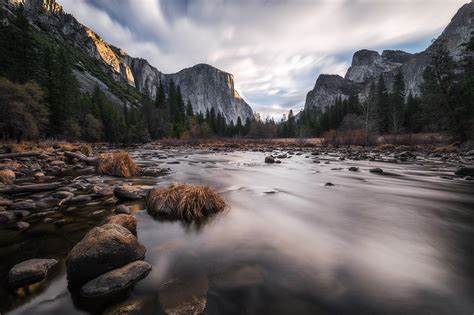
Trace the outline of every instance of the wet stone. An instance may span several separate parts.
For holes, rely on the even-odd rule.
[[[88,195],[79,195],[81,196],[77,196],[65,201],[64,204],[67,205],[73,205],[84,204],[92,200],[92,198]]]
[[[153,267],[149,263],[142,261],[134,261],[124,266],[105,273],[86,283],[81,290],[81,294],[85,297],[95,297],[111,295],[121,292],[129,288],[133,285],[147,276]]]
[[[17,230],[21,232],[22,231],[27,231],[25,230],[29,229],[30,225],[29,223],[22,221],[18,222],[17,222],[15,226]]]
[[[383,173],[383,170],[380,168],[374,168],[369,170],[370,173],[381,174]]]
[[[81,285],[107,272],[134,261],[143,259],[145,255],[146,249],[128,229],[116,224],[107,224],[95,228],[88,232],[84,238],[78,243],[74,247],[69,254],[67,264],[67,278],[71,286]]]
[[[124,214],[117,214],[119,215],[111,216],[106,223],[117,224],[124,227],[128,230],[134,235],[136,236],[137,234],[137,222],[136,218],[130,215]]]
[[[130,214],[131,212],[130,208],[128,206],[124,205],[120,205],[116,207],[115,212],[117,214]]]
[[[23,200],[25,201],[21,201],[13,203],[9,208],[12,210],[32,210],[36,209],[36,203],[32,200]]]
[[[7,281],[10,288],[18,288],[23,287],[42,281],[46,277],[49,270],[59,262],[54,259],[31,259],[20,263],[14,266],[9,272],[7,277]]]

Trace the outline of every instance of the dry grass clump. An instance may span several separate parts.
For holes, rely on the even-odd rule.
[[[105,174],[115,176],[129,178],[127,177],[132,177],[138,174],[139,169],[132,158],[128,152],[114,152],[110,153],[105,153],[101,154],[96,158],[95,165],[96,172],[99,174]]]
[[[204,186],[198,186],[187,184],[173,183],[167,187],[154,190],[149,193],[146,199],[147,210],[150,214],[160,216],[166,216],[180,219],[188,221],[199,220],[218,212],[223,211],[226,205],[222,197],[215,192],[210,187]]]
[[[14,181],[16,177],[14,172],[13,171],[8,169],[3,169],[5,170],[0,170],[0,182],[2,182],[4,184],[9,185],[13,184]]]

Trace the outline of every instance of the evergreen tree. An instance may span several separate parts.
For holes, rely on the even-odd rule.
[[[375,109],[378,131],[384,133],[389,131],[389,98],[388,93],[383,75],[381,74],[378,79],[376,87],[377,87],[376,92],[375,99],[374,97],[375,103]]]
[[[392,93],[390,94],[389,127],[389,131],[394,134],[399,133],[402,129],[404,121],[405,95],[405,84],[403,74],[399,71],[395,77],[393,85]]]

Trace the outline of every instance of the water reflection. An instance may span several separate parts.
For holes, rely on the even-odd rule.
[[[143,210],[136,212],[139,240],[148,248],[146,260],[154,266],[149,276],[136,285],[130,297],[112,308],[134,306],[150,313],[173,312],[203,312],[207,314],[426,314],[471,314],[474,309],[474,274],[473,270],[474,210],[473,186],[465,182],[440,178],[441,173],[447,172],[445,165],[426,161],[421,165],[404,165],[370,162],[340,162],[337,157],[322,156],[320,161],[329,160],[330,164],[315,164],[303,155],[295,156],[279,165],[264,165],[262,152],[236,152],[225,155],[205,152],[174,152],[174,157],[180,164],[168,164],[161,151],[150,157],[146,151],[139,151],[144,163],[165,165],[173,170],[172,174],[162,179],[160,186],[174,181],[210,185],[223,194],[231,208],[208,221],[193,225],[154,219]],[[81,313],[72,303],[63,272],[56,276],[46,289],[24,305],[14,310],[11,314]],[[385,176],[367,172],[373,166],[398,176]],[[359,166],[359,172],[348,172],[348,166]],[[326,187],[326,182],[332,182],[336,186]]]

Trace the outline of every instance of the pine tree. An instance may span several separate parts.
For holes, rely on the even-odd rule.
[[[377,124],[379,132],[384,133],[389,131],[389,100],[388,93],[383,75],[381,74],[378,79],[376,92],[375,97],[375,108]]]
[[[395,77],[393,85],[392,93],[390,94],[389,127],[389,131],[394,134],[398,133],[402,130],[404,119],[405,95],[405,84],[403,74],[399,71]]]

